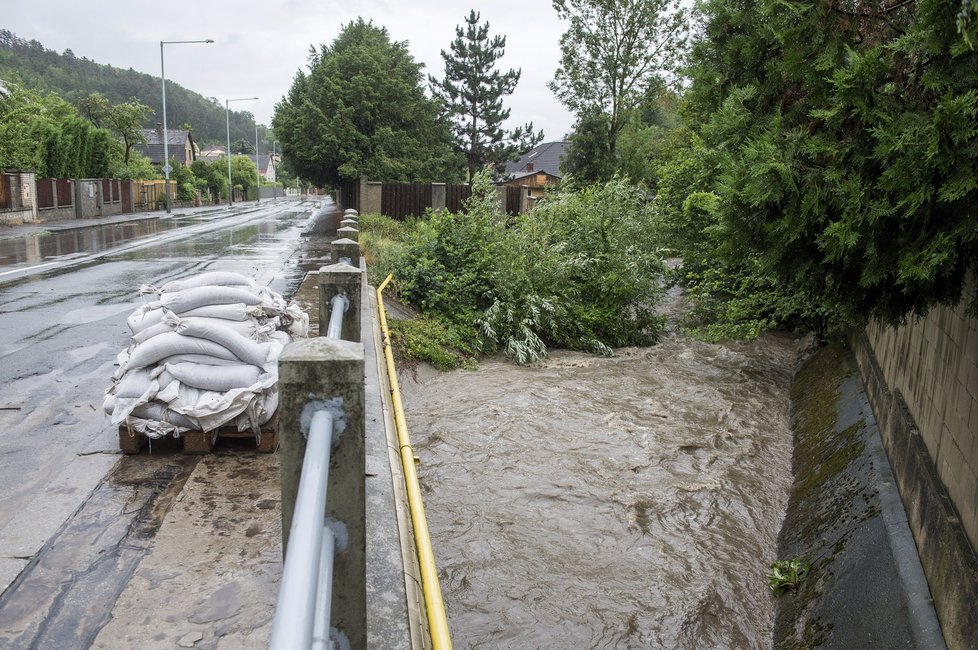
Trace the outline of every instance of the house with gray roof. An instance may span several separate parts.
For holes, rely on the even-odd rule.
[[[170,157],[187,166],[197,159],[197,149],[190,131],[186,130],[167,128],[167,145]],[[164,149],[162,125],[158,123],[156,129],[140,129],[147,144],[136,144],[133,148],[148,158],[152,163],[160,165],[164,164]]]
[[[560,162],[570,142],[557,141],[541,143],[516,160],[505,164],[503,173],[505,186],[525,187],[529,196],[535,198],[542,197],[547,186],[554,185],[558,183],[562,175],[560,171]]]

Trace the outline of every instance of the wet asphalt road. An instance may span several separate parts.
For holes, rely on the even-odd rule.
[[[126,458],[125,476],[119,477],[118,435],[100,409],[117,354],[127,343],[126,316],[144,301],[138,287],[210,270],[239,271],[285,295],[291,295],[305,274],[294,255],[314,204],[281,201],[226,210],[197,211],[193,215],[15,237],[0,230],[0,391],[0,592],[0,647],[35,647],[43,639],[54,641],[67,631],[83,648],[98,630],[99,613],[92,610],[98,597],[73,605],[72,583],[83,586],[88,575],[103,593],[108,608],[139,560],[140,540],[152,535],[155,519],[192,469],[193,462],[144,456]],[[115,557],[111,566],[79,563],[80,549]],[[60,615],[39,618],[36,612],[44,602]]]

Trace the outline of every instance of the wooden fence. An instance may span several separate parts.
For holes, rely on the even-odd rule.
[[[12,206],[12,192],[11,188],[12,184],[11,180],[8,174],[0,173],[0,209],[10,209]]]
[[[426,209],[432,207],[432,185],[428,183],[383,183],[381,191],[381,213],[397,220],[403,220],[410,216],[418,216],[423,215]]]
[[[453,184],[451,185],[446,185],[446,203],[445,207],[449,212],[456,213],[461,211],[465,202],[471,197],[471,186],[466,184]]]

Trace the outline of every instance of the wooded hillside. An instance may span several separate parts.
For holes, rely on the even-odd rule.
[[[61,54],[45,48],[38,40],[27,41],[6,30],[0,29],[0,79],[17,82],[29,88],[54,92],[73,105],[93,92],[101,94],[113,104],[123,103],[134,97],[154,110],[155,114],[145,126],[150,127],[162,119],[161,89],[160,78],[130,69],[126,70],[75,56],[70,49]],[[167,87],[167,122],[172,128],[187,123],[193,127],[195,140],[201,144],[224,143],[226,139],[225,108],[219,99],[205,97],[168,80]],[[231,141],[254,142],[255,123],[251,114],[244,111],[232,111],[230,115]]]

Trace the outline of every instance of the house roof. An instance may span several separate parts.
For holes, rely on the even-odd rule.
[[[133,147],[135,149],[148,157],[152,163],[162,164],[164,160],[164,148],[162,134],[162,130],[150,129],[141,129],[141,133],[146,140],[146,145],[138,144]],[[193,147],[193,139],[190,131],[177,129],[167,129],[167,145],[170,149],[171,159],[175,156],[175,151],[182,151],[188,139]]]
[[[261,154],[257,156],[257,163],[256,160],[256,156],[252,154],[248,156],[251,161],[256,164],[259,170],[259,173],[263,174],[267,172],[268,169],[270,156],[265,154]]]
[[[507,178],[514,178],[537,172],[544,172],[556,177],[561,177],[560,162],[570,142],[557,141],[552,142],[541,143],[522,156],[518,160],[506,163],[504,167],[504,173]]]

